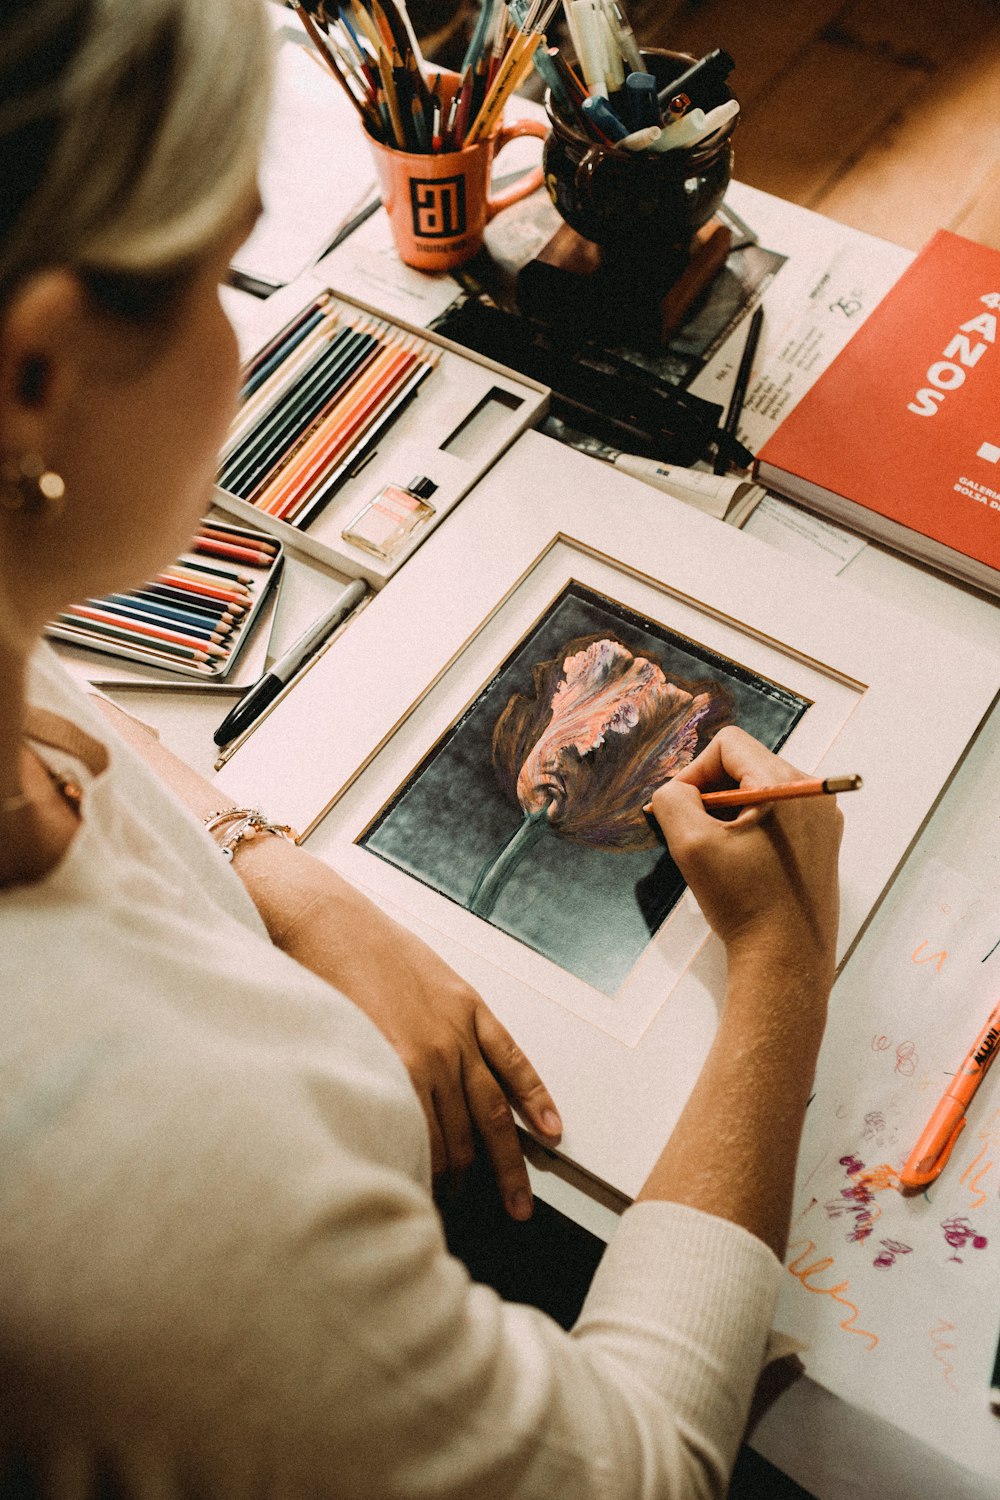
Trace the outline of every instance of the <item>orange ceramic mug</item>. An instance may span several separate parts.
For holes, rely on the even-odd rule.
[[[546,122],[526,119],[500,125],[488,136],[460,150],[430,154],[417,154],[392,148],[368,137],[376,165],[382,200],[388,214],[397,251],[404,263],[426,272],[445,272],[469,260],[482,247],[485,225],[500,211],[534,192],[543,182],[542,166],[532,170],[510,188],[494,198],[489,191],[494,158],[510,141],[526,135],[545,140],[550,130]],[[443,94],[451,80],[446,73],[442,79]]]

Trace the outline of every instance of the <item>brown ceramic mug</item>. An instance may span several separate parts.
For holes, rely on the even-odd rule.
[[[651,277],[668,280],[686,260],[694,233],[711,218],[722,202],[731,177],[733,156],[731,138],[735,120],[709,142],[662,152],[631,152],[618,146],[598,144],[579,127],[557,115],[548,94],[546,106],[551,129],[542,155],[547,192],[563,219],[582,236],[601,245],[603,260],[647,272]],[[642,58],[661,89],[696,61],[690,55],[648,48]]]

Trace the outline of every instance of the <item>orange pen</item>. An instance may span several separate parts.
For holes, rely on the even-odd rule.
[[[900,1174],[900,1181],[906,1190],[920,1190],[936,1179],[947,1162],[966,1123],[965,1112],[987,1072],[1000,1045],[1000,1002],[997,1002],[984,1027],[933,1112]]]

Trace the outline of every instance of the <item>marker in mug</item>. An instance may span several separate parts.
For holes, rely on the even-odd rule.
[[[659,103],[664,110],[673,96],[679,92],[686,92],[695,101],[711,105],[714,99],[719,97],[728,76],[735,66],[733,58],[721,49],[716,49],[689,67],[683,74],[666,84],[659,92]]]
[[[633,132],[616,143],[624,149],[635,152],[647,150],[658,140],[661,133],[661,125],[652,125]]]
[[[645,71],[637,71],[629,74],[625,80],[625,89],[628,112],[631,124],[636,131],[662,123],[656,88],[655,76]]]
[[[582,102],[581,111],[588,123],[592,122],[612,143],[621,142],[627,138],[629,133],[627,127],[623,125],[606,99],[596,96],[591,96]]]
[[[737,101],[731,100],[706,113],[698,108],[690,109],[673,124],[665,125],[658,140],[652,148],[654,151],[663,152],[682,147],[689,147],[704,141],[724,128],[737,116],[740,107]]]

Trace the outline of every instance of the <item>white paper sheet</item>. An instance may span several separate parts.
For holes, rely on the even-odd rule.
[[[933,858],[906,868],[883,908],[876,939],[863,939],[834,990],[830,1020],[803,1139],[778,1326],[810,1344],[804,1360],[809,1375],[846,1399],[880,1414],[967,1467],[1000,1476],[1000,1423],[989,1409],[989,1381],[1000,1325],[1000,1072],[987,1076],[968,1111],[968,1124],[940,1178],[921,1195],[902,1195],[897,1175],[952,1075],[979,1033],[1000,992],[1000,905],[952,868]]]
[[[233,260],[233,269],[266,285],[281,286],[293,280],[329,247],[341,225],[351,217],[375,183],[374,167],[359,118],[333,77],[312,53],[304,32],[288,11],[286,20],[276,31],[276,74],[271,116],[259,178],[264,210],[253,231]]]
[[[765,494],[745,523],[744,530],[791,556],[830,573],[839,574],[867,545],[864,539],[769,494]]]

